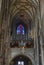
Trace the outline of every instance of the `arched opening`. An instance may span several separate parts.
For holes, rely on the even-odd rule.
[[[10,65],[32,65],[32,62],[31,61],[27,56],[23,55],[19,55],[17,56],[11,60]]]
[[[12,24],[11,24],[11,32],[10,33],[12,34],[10,36],[11,37],[11,42],[10,45],[12,49],[14,47],[14,48],[17,47],[17,48],[22,48],[22,47],[25,47],[25,48],[33,48],[34,47],[34,38],[31,38],[31,34],[33,34],[34,31],[32,33],[31,30],[33,30],[33,25],[32,25],[32,21],[31,21],[28,19],[28,16],[26,17],[26,14],[25,15],[21,15],[20,14],[18,15],[17,13],[14,17],[14,18],[13,17]],[[34,36],[32,35],[32,36]]]

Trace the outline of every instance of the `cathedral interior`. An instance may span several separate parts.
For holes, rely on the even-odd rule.
[[[0,0],[0,65],[44,65],[44,0]]]

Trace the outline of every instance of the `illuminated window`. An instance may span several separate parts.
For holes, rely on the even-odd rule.
[[[18,65],[24,65],[24,62],[22,61],[18,61]]]
[[[24,26],[23,25],[19,25],[17,28],[17,34],[22,34],[23,36],[25,31],[24,30]]]

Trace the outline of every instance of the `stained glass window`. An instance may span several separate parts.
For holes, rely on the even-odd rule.
[[[25,30],[24,32],[24,26],[20,24],[17,28],[17,34],[21,34],[24,35]]]

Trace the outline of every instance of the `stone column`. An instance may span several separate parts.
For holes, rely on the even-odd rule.
[[[38,43],[37,32],[37,18],[35,21],[35,48],[34,46],[35,52],[35,61],[36,65],[39,65],[38,61],[39,63],[38,51]]]
[[[6,65],[7,64],[8,54],[10,46],[9,43],[9,10],[8,12],[9,8],[9,0],[3,0],[2,3],[2,42],[1,40],[2,48],[2,56],[3,60],[2,65]]]
[[[38,5],[36,12],[37,13],[35,19],[35,50],[36,48],[35,53],[35,59],[36,57],[35,61],[37,65],[41,65],[41,56],[40,58],[41,52],[41,48],[40,44],[42,43],[41,40],[42,42],[41,37],[41,20],[40,16],[41,18],[40,11],[40,7]]]

